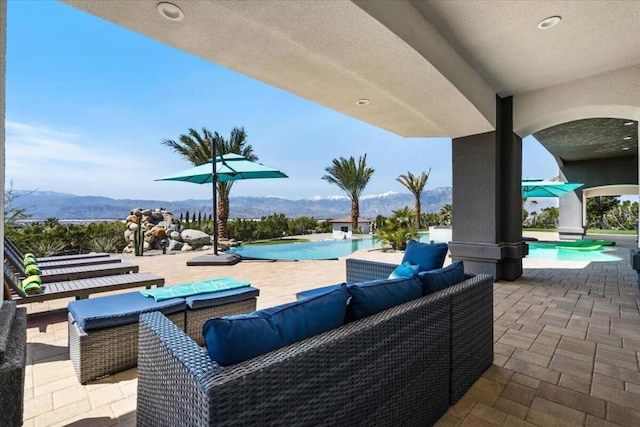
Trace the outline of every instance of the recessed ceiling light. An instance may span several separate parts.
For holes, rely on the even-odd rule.
[[[166,2],[161,2],[157,4],[157,9],[161,16],[169,20],[174,21],[182,21],[184,17],[184,13],[179,7],[174,4]]]
[[[624,125],[626,126],[630,126],[634,124],[634,122],[632,121],[628,121],[630,122],[625,122]]]
[[[623,146],[622,151],[626,151],[629,150],[629,147],[624,147]]]
[[[365,106],[370,104],[370,100],[366,99],[358,99],[356,102],[357,105],[361,106]]]
[[[626,140],[630,140],[631,138],[631,136],[627,136],[622,139]]]
[[[543,30],[551,28],[557,25],[561,21],[561,17],[559,16],[554,16],[544,19],[538,23],[537,28]]]

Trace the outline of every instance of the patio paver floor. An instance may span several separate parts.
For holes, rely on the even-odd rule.
[[[592,263],[582,268],[561,268],[569,264],[545,262],[548,266],[525,260],[524,276],[513,282],[499,282],[494,285],[494,364],[440,420],[437,426],[527,426],[574,425],[583,426],[640,425],[640,296],[637,286],[637,276],[628,263],[628,247],[618,247],[621,262]],[[131,369],[83,386],[78,383],[67,353],[67,334],[66,313],[31,316],[28,326],[27,367],[26,372],[24,426],[68,425],[83,426],[135,425],[136,369]],[[282,262],[245,262],[229,267],[186,267],[185,262],[195,254],[184,254],[130,258],[145,271],[151,271],[165,277],[167,285],[226,275],[249,281],[261,291],[257,307],[263,308],[294,300],[298,291],[345,280],[344,261]],[[69,299],[28,306],[29,313],[65,308]],[[363,256],[397,262],[402,254],[382,254],[371,252]]]

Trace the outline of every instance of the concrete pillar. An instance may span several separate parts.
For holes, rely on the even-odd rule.
[[[581,190],[570,192],[559,198],[559,208],[558,231],[560,240],[571,240],[582,239],[586,233],[586,219],[584,216],[584,209]],[[561,169],[559,175],[560,181],[565,182],[569,181]]]
[[[512,98],[496,98],[496,131],[488,133],[453,139],[453,241],[449,243],[453,260],[463,260],[465,264],[465,271],[492,274],[496,280],[515,280],[522,275],[522,258],[528,254],[528,246],[522,241],[522,209],[521,186],[522,164],[522,142],[520,137],[513,133],[512,112]]]

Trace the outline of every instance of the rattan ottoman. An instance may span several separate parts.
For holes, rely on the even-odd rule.
[[[83,384],[136,366],[138,358],[138,318],[140,314],[155,311],[162,313],[201,346],[203,346],[202,327],[207,318],[249,313],[256,310],[256,298],[259,294],[259,290],[252,287],[244,287],[225,291],[197,295],[184,298],[176,298],[159,302],[135,292],[69,302],[68,309],[69,353],[78,379]]]
[[[68,324],[69,350],[70,358],[79,381],[83,384],[96,379],[131,368],[136,366],[138,353],[138,318],[141,313],[159,311],[166,315],[171,321],[184,330],[186,304],[183,299],[179,298],[156,303],[153,299],[144,297],[138,292],[128,293],[75,301],[68,304]]]

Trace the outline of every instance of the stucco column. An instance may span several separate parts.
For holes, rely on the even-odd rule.
[[[522,275],[522,258],[528,254],[528,246],[522,241],[522,209],[521,186],[522,164],[522,142],[520,137],[513,133],[512,112],[512,98],[496,98],[496,131],[454,139],[452,148],[453,166],[453,241],[449,243],[453,260],[463,260],[466,272],[485,273],[492,274],[496,280],[514,280]]]
[[[582,190],[578,190],[572,191],[559,198],[559,211],[558,228],[559,238],[562,240],[571,240],[582,239],[586,233],[586,218],[584,218],[584,210],[582,196]],[[563,170],[560,170],[559,175],[560,181],[565,182],[569,182],[565,175]]]

